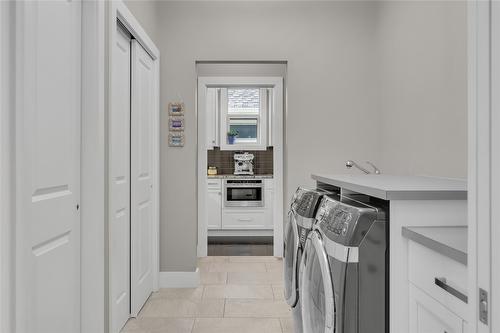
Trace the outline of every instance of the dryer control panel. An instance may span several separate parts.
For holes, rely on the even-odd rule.
[[[373,222],[380,218],[378,209],[346,197],[338,199],[326,196],[322,200],[316,216],[318,223],[318,228],[330,239],[340,244],[348,246],[358,246],[366,234]]]

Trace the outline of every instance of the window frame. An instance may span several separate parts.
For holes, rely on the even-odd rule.
[[[231,86],[220,87],[220,102],[219,106],[220,120],[220,128],[221,128],[219,140],[221,150],[266,150],[268,146],[268,135],[267,120],[270,113],[268,100],[273,88],[260,85],[249,85],[245,86],[241,85],[231,85]],[[228,88],[237,88],[239,87],[244,88],[256,88],[260,89],[259,97],[260,101],[259,113],[250,113],[246,112],[238,113],[229,113],[228,106]],[[227,133],[230,128],[230,123],[231,119],[255,119],[257,122],[257,135],[256,142],[242,142],[237,140],[232,144],[228,144]]]

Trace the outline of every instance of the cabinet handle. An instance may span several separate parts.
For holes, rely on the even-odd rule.
[[[450,294],[456,297],[465,303],[468,303],[468,296],[454,288],[447,284],[446,278],[442,277],[440,278],[436,277],[435,280],[435,284]]]
[[[238,221],[243,222],[249,222],[253,220],[249,218],[248,218],[239,218]]]

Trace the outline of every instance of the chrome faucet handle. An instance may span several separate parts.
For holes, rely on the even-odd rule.
[[[370,171],[362,167],[355,162],[351,160],[347,160],[345,166],[349,169],[353,167],[353,166],[355,167],[366,174],[370,174]]]
[[[381,173],[379,169],[371,162],[370,161],[366,161],[366,163],[370,165],[374,170],[375,175],[376,174],[380,174]]]

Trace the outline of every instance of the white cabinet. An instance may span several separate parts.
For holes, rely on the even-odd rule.
[[[437,301],[410,283],[410,333],[465,333],[464,328],[464,321]]]
[[[273,229],[274,225],[274,180],[272,179],[265,179],[264,182],[264,191],[265,209],[266,207],[265,215],[266,213],[265,222],[266,222],[265,227],[269,229]]]
[[[410,333],[466,333],[467,305],[465,295],[467,288],[467,267],[461,263],[416,242],[408,241],[408,253],[409,315],[409,321]]]
[[[206,139],[207,149],[212,150],[220,145],[219,142],[219,130],[220,126],[219,124],[220,114],[219,110],[220,92],[220,88],[207,88],[206,105],[206,111],[207,115],[206,122]]]
[[[221,229],[222,225],[222,192],[221,179],[209,179],[207,182],[207,226],[209,230],[217,229]]]

